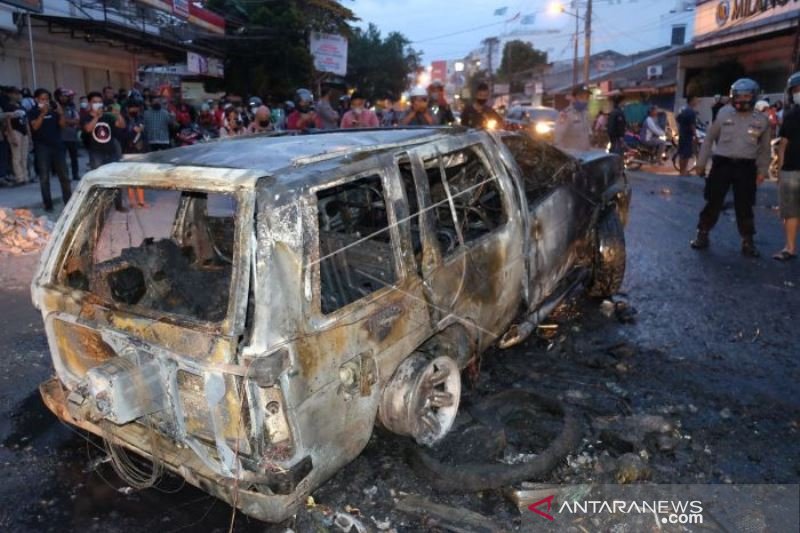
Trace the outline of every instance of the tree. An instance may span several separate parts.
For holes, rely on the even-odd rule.
[[[224,15],[229,22],[233,19],[233,24],[228,24],[227,34],[223,42],[226,55],[225,66],[225,86],[229,91],[245,95],[258,95],[282,100],[291,98],[297,88],[304,87],[314,90],[314,68],[308,45],[308,36],[311,31],[317,31],[342,34],[349,38],[352,33],[349,23],[359,20],[351,11],[334,0],[274,0],[267,2],[254,2],[247,0],[208,0],[206,7]]]
[[[397,99],[406,86],[408,75],[415,71],[420,62],[419,53],[409,46],[410,42],[404,35],[392,31],[384,39],[376,26],[370,23],[366,29],[355,28],[349,41],[348,52],[348,70],[346,78],[348,84],[374,99],[381,98],[390,95]]]
[[[530,43],[518,40],[513,40],[505,43],[503,50],[501,64],[497,76],[498,80],[505,83],[510,83],[510,93],[521,92],[524,90],[525,79],[531,75],[536,68],[547,64],[547,53],[536,49]]]

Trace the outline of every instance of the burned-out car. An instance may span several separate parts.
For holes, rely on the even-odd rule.
[[[295,513],[310,492],[363,451],[377,423],[422,445],[434,445],[449,430],[460,404],[460,372],[492,344],[506,347],[521,342],[569,289],[581,283],[598,296],[619,289],[625,265],[623,224],[630,194],[618,156],[603,154],[574,158],[526,136],[508,133],[416,128],[242,138],[153,153],[102,167],[86,176],[58,222],[33,283],[31,296],[43,315],[56,376],[40,386],[45,403],[59,418],[103,438],[117,472],[134,487],[147,487],[165,468],[241,509],[244,513],[268,521],[280,521]],[[129,188],[145,188],[146,208],[124,212],[114,208]],[[144,469],[137,456],[152,460],[152,469]]]

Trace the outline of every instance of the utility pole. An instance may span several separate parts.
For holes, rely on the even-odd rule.
[[[577,3],[575,6],[575,11],[574,15],[575,19],[574,47],[573,60],[573,78],[572,83],[573,87],[577,86],[578,76],[578,46],[579,24],[579,17]]]
[[[590,66],[591,44],[591,31],[592,9],[592,0],[587,0],[587,4],[585,12],[584,58],[583,71],[583,81],[588,87],[590,76]],[[576,44],[577,42],[577,36],[576,38]]]

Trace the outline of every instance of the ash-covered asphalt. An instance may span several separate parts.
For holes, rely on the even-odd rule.
[[[537,481],[545,483],[612,483],[617,481],[671,483],[800,483],[800,262],[781,264],[768,257],[783,244],[773,184],[759,189],[756,242],[766,256],[757,260],[741,258],[732,208],[723,215],[706,253],[688,248],[702,201],[702,181],[697,179],[632,172],[634,194],[627,231],[628,267],[619,312],[579,296],[557,310],[538,334],[513,350],[486,353],[477,382],[466,385],[460,416],[452,435],[436,453],[451,460],[521,460],[543,449],[560,429],[560,419],[546,413],[509,416],[502,436],[485,430],[475,415],[485,397],[510,388],[529,389],[562,400],[578,410],[585,435],[579,447],[549,475]],[[129,491],[107,465],[92,465],[102,454],[96,445],[58,422],[41,404],[36,385],[53,373],[41,319],[31,305],[28,288],[36,257],[0,258],[0,529],[6,531],[228,531],[233,513],[227,505],[169,476],[157,490]],[[534,520],[529,511],[520,512],[500,490],[467,495],[436,492],[407,465],[408,442],[378,429],[364,453],[313,494],[317,508],[299,513],[295,521],[272,527],[236,513],[234,531],[327,531],[330,511],[354,513],[371,530],[423,531],[430,526],[395,509],[395,501],[407,494],[421,494],[426,500],[480,513],[503,530],[525,529]]]

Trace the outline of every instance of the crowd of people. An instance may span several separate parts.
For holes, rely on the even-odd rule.
[[[368,96],[358,91],[348,93],[341,84],[322,84],[320,98],[315,102],[312,92],[306,89],[297,89],[294,100],[266,103],[258,96],[245,99],[233,95],[192,105],[166,91],[154,92],[136,83],[133,88],[114,90],[111,86],[80,96],[68,88],[30,90],[13,87],[0,87],[0,186],[9,187],[19,186],[39,180],[44,210],[53,211],[50,177],[57,176],[65,204],[71,193],[71,182],[81,179],[79,151],[84,149],[89,155],[89,170],[120,160],[123,155],[156,151],[219,137],[234,137],[283,130],[319,130],[384,127],[403,125],[448,125],[456,121],[441,83],[433,82],[426,88],[412,89],[408,103],[384,97],[371,102]],[[130,198],[130,208],[145,205],[143,200]]]
[[[71,180],[81,179],[78,153],[82,146],[88,153],[90,170],[120,160],[123,154],[137,154],[197,142],[200,138],[245,136],[279,130],[321,130],[407,126],[449,125],[456,122],[456,115],[445,97],[443,84],[437,82],[410,90],[407,101],[384,98],[373,101],[359,91],[347,93],[342,85],[322,84],[318,101],[309,89],[297,89],[294,100],[267,104],[258,96],[247,99],[232,96],[203,102],[197,108],[164,92],[154,93],[138,84],[129,90],[106,88],[77,98],[74,92],[63,87],[53,91],[0,87],[0,186],[18,186],[39,179],[44,210],[53,211],[49,177],[57,176],[65,204],[71,195]],[[800,74],[794,75],[787,90],[791,108],[784,113],[783,103],[758,100],[759,86],[751,80],[740,80],[731,90],[731,98],[718,96],[712,108],[713,120],[701,152],[697,154],[697,98],[691,97],[677,115],[680,174],[687,175],[689,159],[698,154],[697,173],[704,174],[707,163],[713,157],[714,165],[706,183],[706,204],[698,224],[698,234],[691,246],[700,249],[708,247],[708,235],[717,220],[727,190],[732,187],[745,256],[758,256],[753,241],[754,228],[752,212],[756,183],[765,179],[771,138],[781,137],[777,158],[780,171],[781,212],[786,228],[786,247],[774,257],[784,261],[797,257],[796,242],[800,217],[800,165],[797,146]],[[573,90],[571,104],[560,112],[554,131],[555,144],[564,149],[587,150],[600,139],[608,139],[612,152],[622,153],[626,148],[627,125],[620,98],[613,99],[613,109],[590,122],[588,115],[589,87],[579,86]],[[463,108],[459,123],[469,128],[502,127],[503,119],[489,104],[490,91],[487,84],[478,84],[473,100]],[[660,154],[665,133],[657,119],[658,109],[653,106],[638,130],[642,142]],[[145,207],[141,190],[129,192],[129,207]],[[126,210],[118,197],[115,207]]]

